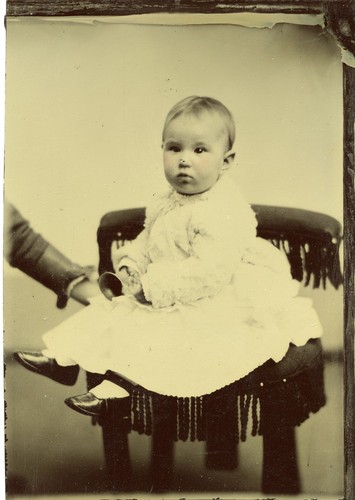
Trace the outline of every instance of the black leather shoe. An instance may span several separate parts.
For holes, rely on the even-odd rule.
[[[33,351],[31,352],[18,352],[14,353],[14,359],[18,361],[23,366],[33,372],[40,374],[64,385],[74,385],[77,379],[79,371],[79,365],[63,366],[58,365],[54,359],[46,357],[40,351]]]
[[[104,416],[108,412],[113,411],[116,420],[125,419],[123,420],[129,419],[130,411],[130,396],[119,398],[106,398],[108,399],[98,398],[90,392],[65,399],[65,404],[70,408],[82,414],[94,417]]]
[[[85,394],[68,398],[64,401],[67,406],[76,411],[82,414],[92,416],[99,416],[102,410],[105,410],[107,407],[107,400],[98,398],[90,392],[85,393]]]

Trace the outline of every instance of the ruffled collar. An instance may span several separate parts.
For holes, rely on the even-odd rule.
[[[186,205],[194,203],[208,199],[210,195],[209,190],[199,194],[187,195],[179,193],[172,188],[170,186],[168,195],[169,199],[178,205]]]
[[[235,184],[228,174],[223,174],[211,189],[202,193],[194,195],[186,195],[179,193],[169,186],[165,192],[159,194],[153,195],[153,203],[147,208],[146,215],[145,227],[148,227],[156,219],[158,215],[163,215],[179,207],[186,206],[191,206],[200,202],[204,202],[213,198],[220,198],[224,199],[230,197],[235,198],[235,192],[230,192]]]

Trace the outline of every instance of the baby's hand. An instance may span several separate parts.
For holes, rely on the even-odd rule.
[[[150,302],[146,300],[142,287],[141,287],[140,291],[134,294],[137,301],[143,304],[149,304]]]
[[[140,275],[136,270],[126,266],[124,266],[119,270],[117,274],[119,277],[123,285],[123,289],[122,290],[125,295],[134,295],[138,302],[143,303],[148,303],[144,295]]]
[[[119,270],[117,274],[121,281],[123,285],[123,293],[126,295],[135,295],[141,291],[142,287],[139,273],[135,270],[129,267],[124,267]]]
[[[129,280],[130,274],[129,268],[126,266],[125,266],[121,268],[116,273],[123,285],[127,285]]]

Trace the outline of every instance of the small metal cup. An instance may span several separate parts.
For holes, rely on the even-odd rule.
[[[106,298],[111,301],[113,298],[118,296],[122,294],[122,284],[120,280],[115,273],[111,272],[104,272],[99,278],[99,286],[101,291]]]

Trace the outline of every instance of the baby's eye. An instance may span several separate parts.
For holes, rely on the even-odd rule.
[[[206,152],[206,148],[202,147],[198,147],[195,149],[195,153],[198,154],[200,154],[204,152]]]
[[[171,151],[177,153],[181,151],[181,148],[177,145],[168,145],[166,149],[169,151]]]

